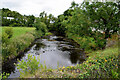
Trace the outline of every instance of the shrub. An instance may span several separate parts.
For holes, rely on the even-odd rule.
[[[3,33],[2,36],[2,43],[6,43],[6,45],[9,41],[8,36],[6,33]]]
[[[3,43],[2,46],[2,56],[3,60],[7,60],[6,59],[17,55],[16,52],[16,47],[11,43],[7,44]]]
[[[48,31],[47,27],[45,23],[39,21],[41,20],[37,19],[36,20],[36,21],[34,25],[36,28],[36,37],[42,37],[40,36],[45,35],[46,31],[47,33]]]
[[[34,36],[32,34],[28,33],[15,38],[16,39],[13,38],[12,40],[8,39],[7,35],[5,32],[2,37],[3,37],[2,41],[5,43],[2,43],[2,54],[3,58],[2,56],[4,62],[8,57],[9,59],[18,55],[16,54],[18,53],[25,50],[31,43],[32,42],[34,41]]]
[[[86,50],[92,50],[96,48],[96,46],[95,39],[91,37],[86,36],[82,37],[75,35],[77,36],[73,37],[73,41],[74,39],[79,45],[80,43],[80,47]]]
[[[50,32],[48,32],[44,35],[47,36],[52,35],[52,33]]]
[[[3,72],[4,73],[0,73],[0,80],[4,80],[8,78],[7,77],[11,74],[7,73]]]
[[[13,29],[11,28],[5,28],[5,32],[8,36],[8,38],[11,38],[13,35]]]
[[[78,68],[80,69],[82,73],[79,74],[79,78],[117,78],[115,79],[119,78],[119,67],[118,69],[119,63],[119,59],[118,55],[119,53],[117,52],[118,50],[117,46],[116,48],[109,48],[104,50],[96,51],[93,52],[88,55],[91,56],[87,59],[88,60],[83,63],[84,64],[77,65],[77,69]]]
[[[38,62],[35,56],[33,57],[32,55],[28,54],[26,61],[25,60],[19,61],[19,64],[16,64],[18,69],[19,69],[21,75],[28,74],[28,73],[32,74],[36,73],[34,72],[39,69],[39,59]]]
[[[91,61],[93,60],[89,61],[88,59],[87,63],[83,64],[82,67],[81,67],[82,69],[81,70],[85,70],[85,73],[80,73],[79,76],[81,78],[118,78],[118,70],[117,72],[118,68],[118,60],[117,62],[118,58],[119,57],[114,56],[111,56],[107,57],[103,58],[105,59],[100,59],[100,57],[96,57],[96,60]],[[82,68],[83,67],[84,67],[84,69]],[[91,65],[88,65],[89,64]]]

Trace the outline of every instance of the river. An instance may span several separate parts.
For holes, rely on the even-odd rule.
[[[78,44],[71,40],[67,39],[63,37],[57,36],[51,36],[48,38],[38,39],[35,41],[33,46],[18,59],[20,60],[24,60],[22,59],[26,60],[27,59],[27,55],[30,54],[39,58],[40,58],[40,63],[44,65],[45,63],[48,69],[50,66],[51,68],[56,69],[59,63],[59,67],[66,66],[64,67],[70,66],[74,66],[78,64],[81,64],[84,60],[85,62],[85,55],[84,51],[80,49]],[[20,64],[16,61],[18,60],[15,60],[13,61],[8,64],[7,63],[7,68],[6,65],[3,69],[3,71],[11,73],[9,74],[11,75],[7,78],[16,78],[20,76],[19,70],[18,70],[16,66],[14,66],[14,63]]]

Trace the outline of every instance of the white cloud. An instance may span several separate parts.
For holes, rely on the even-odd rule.
[[[32,15],[32,14],[36,16],[39,16],[40,12],[44,11],[48,13],[49,15],[50,13],[56,16],[60,14],[61,14],[71,6],[71,3],[73,0],[2,0],[2,8],[9,8],[11,10],[17,11],[22,14],[28,15]],[[74,0],[76,3],[82,3],[83,0]],[[1,5],[0,7],[1,9]]]

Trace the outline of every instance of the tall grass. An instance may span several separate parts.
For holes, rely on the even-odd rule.
[[[24,51],[31,43],[32,42],[34,41],[35,37],[34,36],[35,34],[34,29],[36,28],[31,28],[21,27],[23,28],[16,27],[12,28],[14,27],[3,27],[2,30],[3,28],[2,35],[2,58],[4,62],[5,60],[13,58],[19,54],[17,53]],[[11,34],[11,37],[8,36]],[[6,33],[10,32],[9,33],[9,34]],[[11,33],[12,32],[14,33]]]

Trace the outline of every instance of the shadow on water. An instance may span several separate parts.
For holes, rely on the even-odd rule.
[[[40,50],[40,49],[45,47],[46,46],[42,43],[35,43],[36,46],[35,46],[34,50]]]
[[[40,58],[40,63],[43,64],[44,64],[45,61],[47,67],[49,67],[49,66],[54,69],[57,68],[59,62],[59,67],[66,66],[64,67],[70,66],[74,66],[78,64],[81,64],[84,60],[85,62],[85,55],[84,51],[80,49],[78,44],[71,40],[63,37],[55,36],[50,36],[49,38],[39,39],[37,39],[34,43],[34,45],[26,52],[22,54],[24,55],[20,55],[20,56],[13,60],[6,64],[9,64],[4,66],[3,71],[11,73],[9,77],[10,78],[15,78],[19,77],[20,74],[19,73],[18,69],[14,66],[13,62],[14,63],[20,64],[17,62],[17,58],[20,60],[25,60],[27,59],[27,55],[30,54],[32,55]]]

